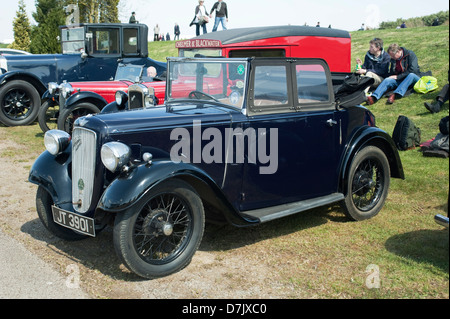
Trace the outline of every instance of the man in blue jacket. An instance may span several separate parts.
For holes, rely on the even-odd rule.
[[[374,79],[374,84],[370,87],[373,89],[377,88],[382,81],[388,76],[390,57],[388,53],[383,49],[383,43],[382,39],[378,38],[373,38],[369,43],[370,45],[369,50],[366,54],[364,59],[364,63],[363,65],[361,59],[357,58],[356,61],[357,64],[362,65],[360,69],[356,70],[356,73],[362,75],[370,77]]]
[[[405,49],[397,44],[391,44],[388,49],[388,53],[391,57],[389,71],[390,76],[383,80],[383,81],[372,95],[367,98],[367,103],[371,105],[381,98],[385,92],[389,90],[396,89],[388,98],[387,104],[393,104],[396,98],[403,97],[410,86],[414,85],[420,78],[420,70],[417,57],[413,51]]]

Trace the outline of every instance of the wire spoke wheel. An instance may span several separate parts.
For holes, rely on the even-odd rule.
[[[134,240],[135,248],[141,258],[150,263],[155,263],[155,264],[168,262],[177,256],[183,249],[189,241],[189,239],[192,234],[192,214],[189,208],[183,199],[174,194],[164,194],[156,197],[149,201],[137,218],[134,231]]]
[[[362,162],[354,176],[352,184],[352,200],[357,208],[363,211],[368,211],[375,206],[383,192],[384,184],[383,177],[384,179],[383,169],[378,160],[368,159],[366,161]]]
[[[165,276],[180,270],[188,265],[200,244],[203,235],[205,218],[203,205],[202,201],[194,189],[186,182],[176,179],[171,179],[155,186],[138,202],[123,212],[116,215],[114,230],[114,246],[119,257],[127,267],[138,275],[145,278],[155,278]]]
[[[344,210],[347,216],[354,220],[363,220],[371,218],[378,214],[378,213],[384,205],[385,200],[387,196],[390,182],[390,172],[389,163],[383,151],[377,147],[371,146],[367,146],[358,152],[355,156],[350,167],[347,184],[347,193],[343,202]]]

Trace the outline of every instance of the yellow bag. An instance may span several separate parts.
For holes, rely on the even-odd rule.
[[[418,80],[414,86],[414,90],[418,93],[427,93],[435,90],[438,88],[437,79],[431,76],[423,76]]]

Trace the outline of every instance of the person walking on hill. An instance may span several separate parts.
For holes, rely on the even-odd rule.
[[[175,22],[174,31],[174,40],[179,40],[179,38],[181,31],[180,33],[180,28],[178,24],[176,23]]]
[[[228,15],[227,4],[222,0],[218,0],[213,6],[210,13],[210,18],[212,18],[212,14],[215,10],[215,22],[212,31],[213,32],[217,31],[217,29],[219,25],[220,22],[222,25],[223,30],[227,30]]]
[[[129,19],[129,23],[131,24],[138,23],[138,21],[136,19],[135,12],[132,12],[132,14]]]
[[[372,95],[367,98],[367,103],[371,105],[381,98],[385,92],[392,89],[396,89],[393,93],[389,95],[387,102],[389,104],[393,104],[396,98],[400,98],[404,96],[410,86],[414,85],[420,78],[420,70],[417,57],[414,52],[398,45],[394,43],[389,46],[388,53],[391,57],[389,71],[390,76],[384,79]]]
[[[195,15],[194,19],[191,23],[191,25],[196,23],[196,36],[200,36],[200,26],[202,27],[203,33],[204,34],[208,33],[207,32],[206,24],[210,21],[209,20],[206,7],[204,6],[204,2],[203,0],[199,0],[199,5],[196,6],[195,11]]]
[[[158,24],[156,24],[156,26],[154,28],[154,41],[159,41],[160,37],[160,29]]]

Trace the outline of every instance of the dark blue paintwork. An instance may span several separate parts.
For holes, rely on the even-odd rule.
[[[331,103],[329,107],[313,111],[277,113],[258,115],[247,115],[245,110],[236,109],[205,101],[195,101],[123,112],[101,114],[78,119],[76,125],[97,132],[97,166],[92,205],[86,215],[90,216],[121,212],[144,200],[148,191],[163,181],[175,177],[185,180],[195,188],[200,196],[214,211],[218,211],[231,223],[238,226],[250,225],[259,222],[258,218],[250,217],[246,212],[302,201],[309,201],[331,195],[337,201],[346,195],[348,171],[355,154],[366,145],[374,145],[383,150],[390,164],[392,177],[404,178],[402,166],[396,149],[388,134],[375,126],[374,117],[369,110],[360,106],[338,109]],[[226,129],[265,128],[267,135],[257,135],[253,142],[257,143],[259,138],[267,138],[271,128],[278,128],[278,169],[275,174],[265,175],[260,174],[261,163],[251,163],[248,158],[242,163],[177,163],[170,161],[170,150],[179,141],[170,139],[171,132],[176,128],[186,128],[192,137],[195,132],[193,122],[201,119],[200,135],[208,128],[218,129],[224,137]],[[47,188],[54,198],[71,198],[71,181],[65,177],[53,177],[52,169],[59,175],[70,162],[70,157],[60,163],[45,152],[37,160],[30,173],[30,180]],[[128,172],[114,174],[107,172],[100,161],[99,152],[101,145],[113,141],[118,141],[128,145],[132,150],[131,168]],[[142,161],[142,156],[146,151],[153,154],[153,162],[149,164]],[[201,150],[210,141],[202,141]],[[196,154],[193,146],[191,155]]]

